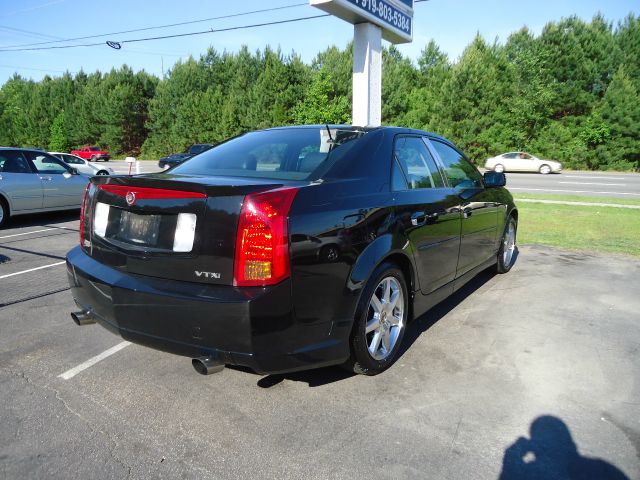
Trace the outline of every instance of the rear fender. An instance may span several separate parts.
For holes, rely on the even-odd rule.
[[[375,239],[359,256],[351,271],[347,284],[347,289],[359,297],[354,314],[354,318],[357,313],[357,308],[361,303],[361,298],[362,292],[367,282],[376,268],[387,259],[398,256],[403,258],[403,263],[410,265],[409,272],[410,278],[407,279],[407,286],[410,291],[409,294],[416,288],[415,269],[411,252],[409,250],[409,242],[400,238],[392,236],[391,234],[387,234]],[[403,265],[397,265],[404,271]]]

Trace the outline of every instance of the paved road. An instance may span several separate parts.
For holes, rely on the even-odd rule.
[[[577,254],[541,247],[522,247],[515,268],[507,275],[483,274],[454,296],[409,327],[404,355],[390,370],[376,377],[353,376],[334,368],[282,376],[262,376],[232,368],[207,378],[194,373],[189,360],[134,345],[122,345],[122,340],[97,325],[76,328],[69,317],[74,302],[66,289],[66,267],[55,264],[77,240],[77,212],[15,218],[0,234],[0,416],[0,478],[95,478],[106,479],[143,478],[243,479],[248,478],[497,479],[503,470],[504,479],[564,477],[569,459],[579,468],[593,469],[594,464],[583,457],[600,458],[604,469],[619,468],[628,478],[637,479],[640,466],[640,299],[636,293],[640,261],[624,257]],[[114,353],[65,381],[60,375],[105,352]],[[597,478],[615,478],[604,471]],[[583,477],[593,478],[591,469]]]
[[[564,172],[560,174],[546,175],[522,173],[507,173],[507,187],[515,193],[536,193],[563,194],[620,198],[631,198],[640,199],[640,174],[636,174],[571,172]]]
[[[118,174],[129,174],[129,163],[119,160],[113,160],[105,163],[110,167]],[[140,161],[140,173],[148,173],[162,171],[158,166],[158,161]],[[131,173],[135,174],[135,164],[132,164]],[[104,162],[98,162],[100,165]]]

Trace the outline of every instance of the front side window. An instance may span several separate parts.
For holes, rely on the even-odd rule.
[[[444,187],[444,183],[435,162],[423,140],[419,137],[400,137],[396,139],[394,147],[394,161],[398,163],[405,177],[406,183],[409,189],[428,188],[440,188]],[[397,169],[394,169],[392,183],[393,188],[396,189],[402,182],[394,177],[399,173]]]
[[[67,167],[58,159],[50,155],[37,152],[24,152],[25,156],[32,161],[38,173],[45,174],[62,174],[68,171]]]
[[[351,130],[331,129],[330,133],[324,128],[284,128],[282,129],[252,132],[230,140],[206,151],[171,170],[170,173],[196,175],[224,175],[228,176],[291,180],[305,180],[311,177],[313,172],[351,148],[364,133]]]
[[[435,140],[431,140],[432,144],[437,152],[442,162],[451,186],[462,188],[483,188],[482,177],[475,167],[459,152],[450,146],[442,142]]]

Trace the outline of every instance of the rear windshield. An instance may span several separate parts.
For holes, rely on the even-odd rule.
[[[309,128],[290,128],[276,130],[252,132],[230,140],[198,155],[172,169],[171,173],[209,176],[218,175],[289,180],[304,180],[315,178],[317,172],[324,171],[324,167],[333,162],[352,147],[356,139],[362,136],[364,132],[343,129]]]

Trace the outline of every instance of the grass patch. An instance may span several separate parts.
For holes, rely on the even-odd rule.
[[[518,243],[534,243],[578,250],[621,253],[640,256],[640,212],[636,210],[611,207],[581,206],[527,203],[523,202],[518,204],[519,216]],[[598,201],[609,203],[609,197]]]
[[[517,203],[517,198],[535,199],[542,200],[565,201],[597,203],[617,204],[621,205],[636,205],[640,206],[640,198],[618,198],[570,195],[543,194],[520,192],[517,193],[511,192]]]

